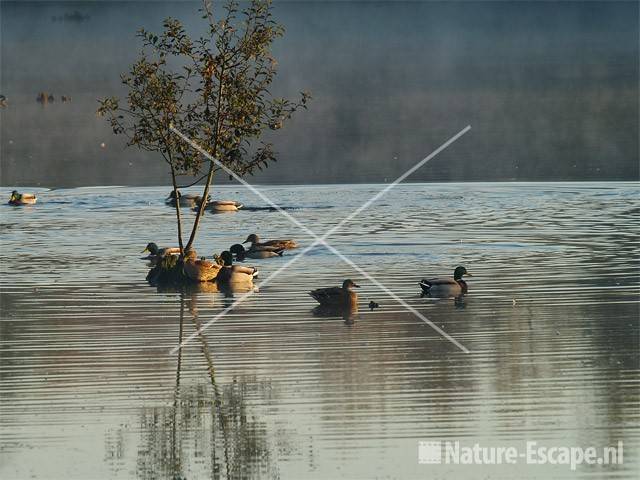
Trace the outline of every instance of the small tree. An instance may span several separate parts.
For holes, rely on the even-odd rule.
[[[297,101],[271,97],[269,89],[276,74],[277,63],[270,53],[273,40],[283,35],[283,27],[272,19],[271,0],[251,0],[245,9],[240,10],[237,1],[226,1],[218,20],[214,13],[211,0],[204,0],[200,11],[208,26],[208,34],[193,40],[186,32],[180,21],[170,18],[164,20],[162,34],[156,35],[143,29],[137,33],[144,46],[139,58],[121,78],[129,93],[123,103],[116,96],[99,100],[98,113],[107,117],[115,134],[126,135],[128,146],[134,145],[144,150],[158,152],[169,166],[174,195],[178,198],[177,190],[204,180],[202,201],[187,242],[184,246],[179,201],[175,202],[178,241],[182,254],[193,245],[206,205],[213,176],[220,168],[197,153],[172,131],[173,127],[189,137],[212,156],[240,176],[251,174],[266,167],[276,159],[271,144],[259,141],[265,130],[279,130],[297,109],[305,107],[310,95],[303,91]],[[201,177],[190,185],[178,186],[178,178],[184,175]]]

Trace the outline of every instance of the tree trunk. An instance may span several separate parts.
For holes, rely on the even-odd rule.
[[[198,211],[186,249],[189,250],[194,242],[201,218],[204,213],[207,203],[210,187],[213,177],[214,171],[216,166],[214,162],[210,161],[210,165],[201,205]],[[221,105],[223,90],[225,67],[224,61],[220,70],[217,98],[215,129],[215,140],[211,154],[213,159],[216,157],[220,130],[221,126],[220,122],[221,110]]]
[[[183,246],[182,234],[181,217],[179,197],[177,184],[175,170],[173,164],[174,163],[170,163],[171,169],[172,182],[175,200],[175,206],[177,221],[177,228],[178,240],[181,256],[184,257],[185,250]]]
[[[201,217],[202,217],[206,208],[208,196],[209,196],[210,187],[213,177],[215,166],[214,162],[210,162],[210,167],[205,188],[203,193],[202,202],[199,207],[196,218],[194,222],[191,234],[187,244],[184,250],[190,250],[195,240]]]

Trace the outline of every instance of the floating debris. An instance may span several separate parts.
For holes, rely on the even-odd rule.
[[[380,306],[377,302],[373,301],[370,301],[368,306],[371,311],[372,311],[377,308],[380,308]]]

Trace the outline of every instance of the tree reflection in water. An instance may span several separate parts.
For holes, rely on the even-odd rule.
[[[270,395],[271,386],[269,382],[258,383],[250,378],[234,378],[231,384],[220,386],[216,380],[216,371],[212,354],[205,336],[200,334],[190,344],[178,350],[176,357],[176,375],[172,405],[143,408],[140,417],[141,444],[138,450],[137,477],[145,479],[167,478],[171,479],[200,478],[199,473],[218,479],[237,478],[247,478],[261,475],[276,476],[269,446],[266,423],[252,416],[246,404],[247,397],[257,394]],[[199,343],[207,371],[207,384],[181,385],[184,365],[183,351]],[[187,301],[182,293],[180,299],[180,318],[178,344],[184,339],[186,327],[184,322],[185,306],[192,314],[192,327],[198,331],[201,325],[197,313],[195,293]]]

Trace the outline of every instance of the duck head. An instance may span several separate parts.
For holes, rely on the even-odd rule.
[[[344,280],[342,287],[345,290],[350,290],[353,288],[359,288],[360,286],[358,285],[350,279],[345,279],[347,280]]]
[[[233,257],[230,251],[223,251],[220,255],[220,257],[223,261],[225,266],[232,266],[233,262]]]
[[[259,237],[255,234],[250,234],[244,242],[242,242],[243,244],[246,243],[250,243],[252,244],[259,243]]]
[[[229,250],[231,254],[235,254],[237,260],[242,261],[245,257],[246,250],[245,249],[241,244],[235,244],[231,246]]]
[[[149,243],[148,243],[144,250],[141,253],[149,252],[152,255],[157,255],[157,254],[159,250],[158,246],[155,243],[151,242]]]
[[[18,192],[19,191],[13,190],[11,194],[11,199],[12,201],[18,198],[20,196]]]
[[[472,276],[466,269],[464,266],[458,266],[454,271],[454,280],[461,280],[463,276]]]
[[[176,190],[172,190],[169,195],[168,198],[175,199],[180,197],[180,192]],[[177,192],[177,196],[176,194]]]

